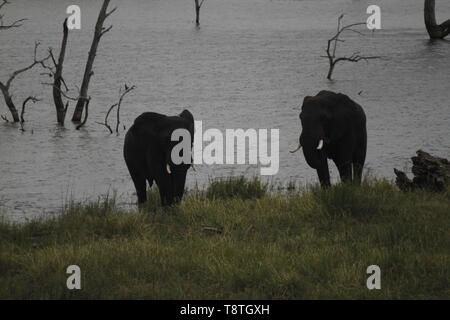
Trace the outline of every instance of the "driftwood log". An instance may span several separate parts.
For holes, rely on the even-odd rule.
[[[417,189],[424,189],[434,191],[444,191],[450,183],[450,162],[446,159],[433,156],[421,150],[417,150],[417,155],[411,158],[413,163],[412,172],[414,177],[411,181],[404,172],[394,169],[396,176],[396,183],[399,188],[404,191],[411,191]]]

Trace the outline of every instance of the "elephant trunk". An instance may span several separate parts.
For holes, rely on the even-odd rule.
[[[324,156],[322,160],[321,158],[320,164],[316,170],[317,170],[318,175],[321,186],[327,188],[325,187],[329,187],[331,185],[330,181],[330,177],[328,163],[326,156],[325,158]]]

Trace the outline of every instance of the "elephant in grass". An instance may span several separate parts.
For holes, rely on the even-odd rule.
[[[317,170],[321,186],[325,187],[330,186],[330,177],[327,158],[332,159],[337,167],[342,181],[354,181],[360,184],[366,156],[367,143],[366,116],[361,106],[352,100],[346,95],[329,91],[320,91],[315,97],[308,96],[304,98],[300,118],[302,129],[299,139],[299,147],[289,152],[293,153],[303,148],[303,154],[309,166]]]
[[[187,171],[191,165],[192,161],[192,147],[194,139],[194,117],[188,110],[184,110],[179,116],[167,116],[162,114],[151,112],[146,112],[137,117],[132,125],[126,133],[123,152],[126,164],[136,189],[138,200],[138,204],[143,204],[147,199],[146,188],[148,180],[150,188],[155,180],[159,190],[161,202],[164,207],[178,202],[182,199],[184,192]],[[180,152],[181,156],[187,156],[190,161],[178,163],[174,163],[172,157],[172,149],[182,141],[181,136],[173,141],[172,133],[178,129],[183,129],[190,134],[190,146],[189,151],[191,154],[181,154],[185,151],[184,147]]]

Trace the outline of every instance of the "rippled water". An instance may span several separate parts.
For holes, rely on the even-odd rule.
[[[0,123],[0,209],[9,219],[21,220],[44,214],[54,214],[70,199],[93,199],[114,190],[123,204],[134,202],[134,190],[122,157],[123,133],[111,135],[95,121],[102,121],[109,106],[116,102],[119,87],[124,83],[137,85],[137,89],[125,98],[122,113],[123,124],[128,128],[136,116],[145,111],[176,114],[188,106],[197,120],[203,120],[203,128],[280,128],[280,171],[269,180],[279,183],[294,180],[301,184],[317,181],[315,172],[307,166],[301,153],[291,155],[286,150],[296,144],[300,130],[299,107],[304,96],[316,94],[321,88],[347,93],[364,107],[368,120],[368,151],[366,167],[375,175],[393,178],[393,167],[404,168],[410,156],[419,148],[441,156],[449,157],[450,91],[450,41],[429,42],[423,23],[423,1],[391,0],[377,1],[382,10],[382,30],[363,37],[350,33],[340,53],[359,51],[372,55],[383,55],[383,60],[337,65],[333,82],[326,81],[327,61],[322,58],[327,40],[334,32],[337,16],[346,12],[345,22],[366,21],[365,10],[372,1],[344,0],[279,1],[261,0],[207,0],[201,12],[201,29],[194,28],[192,0],[115,1],[120,8],[107,20],[115,27],[101,40],[90,88],[92,98],[87,126],[78,132],[69,121],[63,129],[54,124],[56,117],[49,87],[40,84],[45,80],[37,69],[21,76],[12,86],[18,106],[24,97],[34,93],[44,100],[29,107],[26,114],[26,132],[21,133],[15,125]],[[7,18],[30,18],[22,28],[0,32],[0,79],[5,80],[10,72],[31,62],[34,40],[41,40],[41,54],[48,45],[58,50],[62,36],[61,24],[65,17],[65,8],[74,1],[17,1],[7,7]],[[100,1],[77,1],[82,11],[82,30],[70,32],[64,75],[71,88],[80,85]],[[210,178],[244,173],[251,176],[260,172],[255,166],[204,166],[188,173],[188,184],[205,186]],[[437,0],[437,18],[439,22],[450,17],[450,2]],[[0,99],[0,114],[9,115],[4,102]],[[338,174],[332,166],[334,178]]]

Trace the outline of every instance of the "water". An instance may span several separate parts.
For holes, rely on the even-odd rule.
[[[307,166],[301,152],[293,155],[286,151],[297,144],[300,127],[298,116],[303,97],[325,89],[346,93],[364,107],[368,120],[368,150],[366,168],[374,174],[393,179],[393,167],[404,168],[417,148],[442,156],[449,157],[450,91],[449,41],[429,42],[423,23],[423,1],[392,0],[376,1],[382,10],[382,30],[364,37],[349,33],[340,53],[359,51],[365,54],[383,56],[383,60],[337,65],[332,83],[326,80],[327,60],[322,58],[327,40],[336,29],[336,18],[342,13],[346,13],[344,22],[366,21],[365,10],[372,1],[344,0],[279,1],[261,0],[207,0],[201,11],[201,29],[194,27],[193,1],[183,0],[129,1],[112,2],[120,8],[107,20],[114,28],[101,40],[90,88],[90,116],[86,127],[77,132],[69,120],[64,128],[57,127],[50,87],[40,84],[46,81],[38,69],[24,74],[12,84],[17,106],[30,94],[38,95],[42,101],[28,107],[24,133],[12,124],[0,123],[0,210],[9,219],[19,221],[46,214],[56,214],[69,199],[95,199],[100,195],[115,192],[123,205],[135,202],[134,190],[122,157],[123,133],[110,135],[105,128],[94,122],[103,120],[108,107],[116,102],[119,88],[125,83],[137,85],[137,89],[125,98],[122,111],[122,123],[128,128],[136,116],[147,110],[176,115],[188,106],[197,120],[203,120],[203,128],[280,128],[280,171],[269,180],[279,184],[293,179],[299,184],[318,181],[315,172]],[[22,28],[0,32],[0,79],[5,80],[10,72],[31,62],[35,39],[41,41],[41,55],[50,45],[58,53],[62,34],[61,26],[67,6],[74,1],[18,0],[7,7],[6,19],[30,18]],[[70,32],[64,74],[70,88],[80,85],[100,1],[77,1],[82,11],[82,30]],[[252,176],[260,172],[256,166],[203,166],[188,174],[188,186],[206,185],[209,178],[243,174]],[[450,2],[437,0],[437,20],[442,21],[450,18]],[[0,99],[0,114],[9,115],[5,103]],[[332,175],[336,180],[337,172],[332,164]],[[68,120],[74,108],[70,105]]]

